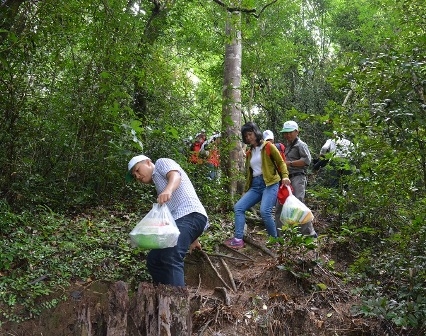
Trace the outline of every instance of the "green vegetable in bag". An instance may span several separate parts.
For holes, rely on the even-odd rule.
[[[176,246],[180,232],[166,204],[160,206],[158,203],[154,203],[152,208],[148,213],[134,228],[130,233],[130,237],[132,246],[147,249],[161,249]]]
[[[280,215],[280,219],[283,224],[290,225],[294,225],[305,224],[313,220],[314,217],[311,210],[302,202],[296,197],[292,194],[291,189],[287,186],[289,190],[289,195],[283,205],[283,207]]]

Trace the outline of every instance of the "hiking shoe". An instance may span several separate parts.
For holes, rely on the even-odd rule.
[[[232,238],[227,240],[223,243],[227,246],[234,249],[239,249],[244,247],[244,243],[243,239]]]

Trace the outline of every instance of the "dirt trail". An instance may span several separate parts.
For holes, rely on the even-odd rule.
[[[256,234],[250,236],[249,242],[243,250],[234,251],[224,246],[218,247],[217,251],[208,255],[204,253],[188,256],[187,261],[186,272],[196,310],[194,314],[193,323],[194,335],[316,335],[372,335],[377,324],[352,317],[350,308],[357,298],[352,296],[341,280],[316,262],[322,249],[321,237],[317,249],[296,260],[291,270],[285,270],[283,262],[273,249],[266,250],[264,237]],[[321,255],[326,260],[331,256]]]

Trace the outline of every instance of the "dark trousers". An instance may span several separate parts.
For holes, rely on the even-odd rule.
[[[173,247],[162,249],[154,249],[149,252],[147,258],[147,268],[155,284],[162,284],[183,287],[185,286],[184,275],[184,259],[188,250],[190,245],[202,234],[206,225],[207,219],[204,215],[194,212],[180,218],[175,221],[180,231],[177,245]]]

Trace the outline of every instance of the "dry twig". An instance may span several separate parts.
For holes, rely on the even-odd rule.
[[[225,246],[228,249],[234,252],[234,253],[242,256],[246,259],[252,261],[254,261],[254,259],[239,251],[228,246],[224,244],[221,245]]]
[[[231,283],[232,287],[232,289],[233,289],[235,293],[237,290],[234,279],[232,273],[229,268],[225,261],[221,258],[220,259],[220,260],[226,271],[228,275],[228,277]]]

